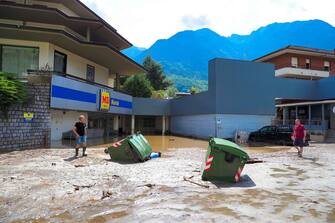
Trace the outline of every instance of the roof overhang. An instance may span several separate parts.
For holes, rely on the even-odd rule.
[[[256,62],[264,62],[276,57],[286,54],[296,54],[321,57],[327,58],[331,58],[335,59],[335,52],[331,51],[323,50],[308,48],[291,46],[287,46],[289,47],[282,48],[276,51],[272,52],[254,60]]]
[[[321,101],[308,101],[295,103],[291,103],[279,104],[275,106],[277,107],[286,107],[299,106],[312,105],[327,104],[331,104],[335,103],[335,100],[325,100]]]
[[[122,75],[131,75],[141,73],[146,73],[145,69],[140,65],[112,47],[106,44],[96,43],[90,43],[79,40],[79,39],[63,30],[49,29],[32,27],[24,26],[19,27],[14,25],[0,24],[0,37],[3,38],[46,42],[49,42],[72,52],[78,55],[108,68],[112,73],[116,73]]]
[[[30,5],[20,4],[13,2],[0,2],[0,11],[1,19],[10,19],[15,20],[35,22],[58,25],[62,25],[68,27],[73,30],[79,33],[86,35],[87,28],[90,28],[91,33],[97,41],[102,42],[111,42],[118,50],[122,50],[128,48],[133,45],[122,36],[112,27],[98,16],[94,17],[85,18],[69,16],[59,10],[55,8],[50,8],[45,6],[39,5]],[[62,1],[56,1],[58,2],[67,5],[61,2],[67,2],[68,5],[71,2],[78,2],[76,1]],[[55,2],[54,0],[49,2]]]

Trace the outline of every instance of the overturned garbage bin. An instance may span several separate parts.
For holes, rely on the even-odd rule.
[[[136,162],[143,162],[149,159],[150,159],[150,154],[152,153],[152,149],[149,143],[142,134],[138,133],[131,135],[119,141],[112,144],[109,148],[105,150],[105,153],[109,153],[111,160],[115,161]]]
[[[230,141],[218,138],[210,138],[208,150],[206,154],[205,161],[202,168],[202,180],[207,181],[217,181],[234,182],[238,182],[240,178],[243,168],[249,158],[248,154],[241,148],[236,144]]]

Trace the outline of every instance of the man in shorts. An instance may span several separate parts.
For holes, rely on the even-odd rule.
[[[86,120],[85,116],[84,115],[80,115],[79,118],[79,122],[76,122],[73,129],[72,130],[76,138],[75,155],[76,156],[78,156],[79,150],[79,149],[82,145],[83,149],[83,156],[87,156],[87,154],[85,154],[86,150],[87,133]]]
[[[301,157],[302,157],[303,149],[304,143],[305,145],[306,135],[306,131],[304,125],[302,125],[300,120],[298,119],[295,120],[295,125],[293,129],[293,132],[292,137],[293,143],[295,147],[298,151],[298,156]]]

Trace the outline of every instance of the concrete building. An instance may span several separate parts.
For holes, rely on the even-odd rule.
[[[132,45],[112,27],[78,0],[14,0],[0,2],[0,70],[18,74],[27,81],[33,100],[30,104],[11,108],[8,120],[0,119],[0,148],[15,148],[38,147],[58,144],[62,139],[67,137],[79,115],[84,113],[88,118],[89,140],[114,137],[120,133],[129,134],[139,130],[146,134],[164,134],[168,132],[173,134],[203,138],[213,136],[232,139],[236,131],[253,131],[265,125],[274,124],[291,124],[296,117],[302,119],[307,128],[324,136],[335,131],[335,71],[334,52],[298,47],[287,47],[253,61],[243,61],[217,58],[209,61],[208,91],[192,95],[166,100],[143,98],[135,98],[120,91],[120,77],[145,72],[144,68],[124,55],[120,51]],[[26,123],[26,116],[35,117]]]
[[[293,124],[295,118],[301,118],[310,130],[316,132],[321,135],[331,138],[335,138],[335,110],[334,91],[331,86],[335,75],[335,50],[331,51],[318,49],[295,46],[288,46],[256,59],[255,62],[263,62],[275,64],[275,76],[277,77],[301,79],[306,80],[307,88],[310,92],[310,96],[299,97],[296,95],[282,97],[277,94],[276,101],[276,106],[277,110],[275,124]]]
[[[80,114],[86,115],[89,121],[90,135],[94,137],[100,137],[112,135],[119,131],[130,131],[130,116],[132,112],[132,97],[119,91],[119,80],[121,76],[127,76],[145,72],[144,68],[124,55],[119,51],[133,46],[111,26],[78,0],[12,0],[8,1],[0,1],[0,70],[7,72],[19,74],[24,80],[33,77],[50,77],[44,80],[50,89],[49,103],[50,125],[45,128],[50,128],[47,138],[54,140],[62,139],[63,133],[69,131]],[[11,124],[4,124],[7,138],[11,136]],[[27,107],[23,112],[39,113],[35,109]],[[102,99],[106,97],[112,99],[104,106]],[[32,127],[36,123],[26,127]]]
[[[324,78],[335,75],[335,50],[331,51],[297,46],[288,46],[263,56],[253,61],[256,62],[264,62],[271,63],[275,65],[275,77],[283,77],[312,80]]]
[[[270,63],[224,59],[218,59],[209,60],[208,91],[193,95],[162,101],[147,99],[141,99],[142,101],[135,104],[134,114],[149,114],[159,116],[166,115],[170,121],[169,126],[171,134],[183,135],[202,138],[213,136],[224,138],[233,138],[236,131],[240,130],[250,132],[266,125],[276,124],[285,125],[293,124],[296,118],[300,118],[309,130],[315,135],[330,136],[335,129],[335,89],[331,86],[335,86],[335,76],[315,80],[286,77],[279,77],[275,75],[275,64]],[[146,100],[146,106],[140,106],[143,100]],[[140,99],[133,98],[136,102]]]

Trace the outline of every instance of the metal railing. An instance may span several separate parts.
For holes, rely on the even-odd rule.
[[[328,125],[329,121],[328,120],[314,119],[309,120],[307,119],[300,119],[301,123],[305,125],[307,127],[305,128],[314,129],[318,129],[323,130],[328,129]],[[295,119],[288,119],[284,121],[282,120],[284,119],[273,119],[272,121],[272,125],[286,125],[291,126],[293,127],[295,123]]]
[[[92,85],[105,88],[110,89],[114,91],[126,94],[128,94],[128,93],[119,89],[114,88],[107,85],[106,85],[92,81],[86,79],[73,75],[55,71],[34,70],[33,70],[27,70],[27,74],[30,75],[51,76],[50,77],[53,75],[56,75],[64,77],[78,81]]]

